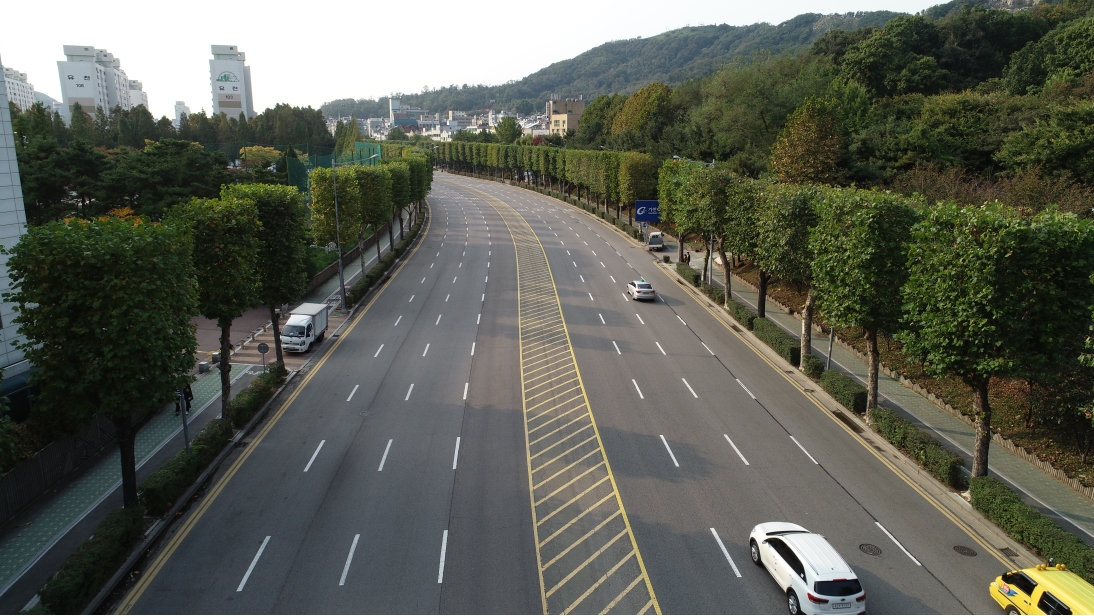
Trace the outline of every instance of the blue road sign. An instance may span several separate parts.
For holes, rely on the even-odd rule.
[[[659,202],[656,200],[636,200],[635,221],[660,222],[659,211]]]

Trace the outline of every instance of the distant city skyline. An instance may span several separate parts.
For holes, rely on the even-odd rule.
[[[5,64],[26,73],[39,92],[60,100],[56,63],[64,58],[63,45],[90,45],[105,48],[125,60],[126,73],[140,79],[155,117],[174,117],[173,101],[184,100],[193,111],[214,111],[209,89],[210,45],[236,45],[247,52],[247,63],[254,72],[253,107],[257,113],[277,103],[314,107],[338,98],[375,98],[397,92],[409,94],[453,84],[498,84],[514,80],[612,40],[654,36],[670,29],[705,24],[745,25],[758,22],[780,23],[799,14],[884,10],[913,13],[940,3],[936,0],[790,0],[756,3],[681,0],[668,6],[648,0],[628,2],[593,0],[582,4],[583,16],[570,26],[561,29],[556,21],[537,20],[536,14],[490,13],[453,9],[451,4],[428,1],[404,20],[376,21],[372,11],[362,4],[328,9],[288,4],[262,7],[230,21],[213,19],[202,10],[183,10],[171,5],[121,0],[106,10],[89,11],[86,4],[60,0],[49,6],[59,19],[47,19],[30,3],[14,4],[4,8],[5,23],[20,25],[6,30],[0,44]],[[327,27],[346,36],[324,35],[321,30]]]

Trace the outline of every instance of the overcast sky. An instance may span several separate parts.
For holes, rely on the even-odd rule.
[[[254,107],[258,112],[279,102],[312,107],[337,98],[373,98],[396,92],[410,93],[451,84],[496,84],[519,79],[554,62],[570,58],[607,41],[650,36],[688,25],[778,23],[805,12],[830,13],[870,10],[915,12],[936,4],[941,0],[672,0],[590,0],[556,3],[457,3],[428,0],[407,3],[351,2],[278,2],[230,4],[120,0],[98,3],[55,0],[45,3],[8,1],[0,11],[0,58],[5,66],[25,72],[36,90],[59,99],[60,89],[56,61],[64,59],[62,45],[88,45],[109,50],[120,60],[130,79],[142,80],[153,115],[173,117],[173,101],[184,100],[193,111],[212,108],[208,64],[211,44],[233,44],[246,53],[253,80]]]

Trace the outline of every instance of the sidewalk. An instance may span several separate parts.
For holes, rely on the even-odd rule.
[[[6,593],[25,571],[31,567],[83,518],[121,486],[121,474],[118,447],[112,446],[86,468],[78,472],[78,477],[59,489],[57,495],[44,498],[3,528],[0,540],[0,595]],[[181,451],[181,419],[174,414],[174,405],[170,404],[154,416],[137,434],[135,448],[138,470],[164,447],[174,442]],[[191,440],[210,418],[219,415],[219,408],[213,404],[220,398],[219,372],[213,371],[205,374],[193,384],[194,401],[188,421]],[[240,378],[253,367],[247,364],[233,364],[232,368],[233,394],[241,390]]]
[[[992,474],[1027,496],[1029,501],[1088,543],[1094,546],[1094,503],[1043,472],[1037,467],[1007,450],[994,444],[990,447],[989,468]],[[974,433],[972,428],[939,408],[927,399],[884,374],[879,374],[879,403],[900,413],[908,419],[933,432],[969,461],[973,449]],[[866,384],[868,371],[866,363],[838,344],[833,347],[832,364]],[[795,337],[801,337],[801,321],[768,302],[767,317]],[[755,309],[759,295],[736,277],[732,285],[732,298]],[[829,340],[828,335],[814,331],[812,341],[814,354],[827,360]],[[693,252],[691,264],[696,271],[701,271],[706,254]],[[720,267],[716,262],[713,285],[724,289]]]

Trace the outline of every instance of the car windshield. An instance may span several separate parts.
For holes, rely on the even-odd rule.
[[[844,597],[845,596],[856,595],[863,591],[860,582],[856,579],[851,579],[847,580],[819,581],[815,583],[814,589],[816,593],[826,596]]]
[[[304,326],[296,325],[287,325],[284,329],[282,333],[283,336],[305,336],[305,330]]]
[[[640,289],[652,289],[652,285],[647,283],[640,283],[636,286]]]

